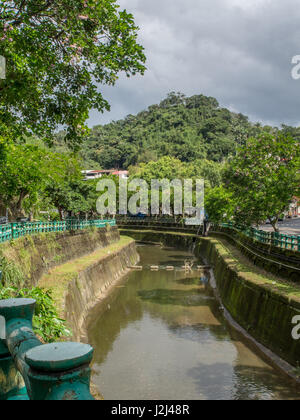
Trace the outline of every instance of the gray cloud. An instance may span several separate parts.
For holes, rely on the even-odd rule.
[[[300,80],[293,80],[291,76],[292,64],[292,56],[300,54],[300,15],[299,0],[185,0],[119,0],[120,7],[132,12],[140,29],[139,40],[145,48],[148,69],[144,77],[138,76],[128,79],[122,75],[114,88],[102,86],[101,90],[112,106],[111,112],[102,115],[92,111],[89,123],[91,125],[106,123],[140,111],[152,104],[160,102],[169,91],[180,91],[187,95],[202,94],[216,97],[221,105],[245,114],[253,120],[278,125],[282,123],[300,125]]]

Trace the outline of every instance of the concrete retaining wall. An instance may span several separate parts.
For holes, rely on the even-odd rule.
[[[7,259],[11,263],[15,264],[21,273],[27,286],[35,286],[43,275],[50,269],[71,260],[91,253],[96,250],[107,246],[112,243],[117,242],[120,238],[119,232],[117,227],[107,227],[109,228],[97,229],[93,228],[80,231],[71,232],[51,233],[41,234],[25,237],[0,245],[0,255]]]
[[[237,262],[233,263],[231,258],[225,252],[221,242],[215,238],[203,238],[177,233],[134,231],[128,230],[122,231],[137,240],[144,241],[159,241],[170,246],[190,247],[194,244],[196,255],[203,257],[213,266],[218,291],[223,304],[236,322],[256,340],[292,366],[299,367],[300,359],[300,340],[294,340],[292,336],[292,330],[294,326],[292,322],[293,316],[300,316],[300,296],[294,296],[287,283],[286,293],[276,291],[276,287],[266,283],[256,281],[255,272],[250,269],[245,272],[237,270]]]
[[[214,272],[219,293],[223,304],[234,319],[240,325],[253,337],[259,342],[292,365],[298,367],[300,360],[300,340],[293,340],[292,333],[293,326],[292,321],[293,317],[300,315],[300,299],[294,298],[279,292],[273,288],[265,287],[251,280],[251,276],[236,271],[236,269],[229,264],[226,257],[222,253],[222,245],[215,239],[204,239],[199,244],[197,250],[201,255],[205,255],[210,263],[214,266]]]
[[[79,341],[85,341],[85,337],[86,333],[85,328],[85,321],[91,309],[105,293],[129,271],[128,267],[134,265],[138,262],[139,258],[134,240],[121,249],[104,258],[78,273],[75,279],[70,282],[65,297],[65,302],[64,315],[67,322],[72,331],[72,340]]]

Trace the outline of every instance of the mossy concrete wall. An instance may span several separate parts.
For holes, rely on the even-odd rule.
[[[93,228],[80,231],[39,234],[21,238],[0,245],[0,256],[16,268],[24,280],[23,285],[19,279],[17,286],[39,286],[51,290],[61,316],[65,319],[73,334],[72,339],[80,340],[84,321],[91,307],[96,304],[98,298],[113,284],[129,271],[128,267],[136,264],[139,258],[134,239],[121,237],[117,227],[108,227],[99,229]]]
[[[193,247],[197,256],[204,257],[213,267],[219,295],[225,307],[237,323],[262,345],[293,366],[299,367],[300,361],[300,340],[294,340],[292,336],[292,330],[294,326],[292,322],[293,317],[300,315],[300,291],[298,286],[293,287],[288,283],[280,284],[280,279],[269,277],[267,273],[261,274],[256,267],[249,263],[246,267],[241,264],[238,258],[234,258],[228,252],[220,240],[213,238],[202,238],[181,233],[146,231],[140,231],[127,229],[122,232],[140,241],[158,241],[170,246]]]
[[[252,260],[254,264],[276,275],[288,278],[289,280],[300,283],[300,255],[296,243],[293,249],[284,249],[274,245],[266,244],[251,238],[235,229],[216,226],[211,228],[210,232],[215,236],[225,237],[226,240],[230,240],[235,246],[239,248],[242,253]],[[137,231],[152,230],[158,232],[174,232],[189,233],[197,236],[199,227],[195,226],[193,227],[183,226],[173,223],[161,223],[153,221],[149,222],[142,222],[134,221],[128,222],[122,221],[119,227],[123,230],[139,230]]]
[[[265,244],[248,237],[241,233],[235,232],[229,229],[223,228],[223,232],[214,232],[213,236],[222,237],[234,244],[246,256],[256,265],[262,268],[269,272],[288,279],[296,283],[300,284],[300,255],[298,251],[287,249],[282,249],[278,247]]]
[[[148,243],[159,243],[173,247],[184,249],[192,247],[195,242],[199,240],[199,236],[195,235],[181,233],[160,231],[150,230],[135,230],[124,228],[120,229],[121,234],[134,238],[136,241]]]
[[[119,232],[116,227],[106,227],[108,228],[98,229],[93,228],[80,231],[38,234],[17,239],[0,245],[0,255],[12,264],[14,264],[21,273],[27,286],[35,286],[44,273],[48,272],[48,270],[65,262],[91,253],[97,249],[105,247],[110,244],[116,242],[120,239]]]
[[[139,256],[137,252],[135,242],[131,240],[127,242],[117,249],[76,274],[73,280],[69,282],[65,295],[64,304],[64,316],[68,324],[72,331],[72,340],[79,341],[86,341],[86,320],[91,309],[123,276],[129,272],[128,267],[135,265],[139,260]]]
[[[300,298],[289,293],[289,287],[286,287],[287,293],[282,293],[272,286],[267,284],[263,285],[251,278],[251,273],[237,270],[236,265],[224,250],[221,243],[216,239],[202,239],[197,247],[197,253],[204,255],[213,266],[218,289],[223,304],[235,320],[240,325],[253,337],[259,342],[292,365],[298,367],[300,360],[300,340],[293,339],[291,330],[295,327],[292,323],[293,318],[300,315]]]

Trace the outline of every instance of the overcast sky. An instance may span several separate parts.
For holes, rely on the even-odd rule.
[[[147,59],[147,71],[143,77],[135,76],[130,79],[121,76],[115,87],[101,87],[102,92],[111,105],[111,112],[103,115],[92,111],[89,122],[90,126],[106,123],[123,118],[129,114],[135,114],[160,101],[171,91],[180,91],[188,96],[199,94],[216,97],[221,105],[249,116],[251,120],[278,125],[283,122],[292,125],[300,125],[300,80],[294,80],[291,75],[293,56],[300,55],[300,0],[118,0],[120,6],[133,14],[140,28],[139,41],[145,48]]]

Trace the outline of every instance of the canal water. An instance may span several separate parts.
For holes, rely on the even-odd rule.
[[[300,399],[300,387],[269,364],[267,360],[235,330],[227,322],[209,284],[209,274],[196,271],[185,273],[181,268],[186,260],[195,262],[195,268],[198,263],[191,253],[170,248],[164,248],[153,246],[138,246],[144,270],[140,272],[133,272],[123,280],[105,300],[94,309],[89,330],[89,342],[95,349],[93,368],[93,381],[105,399],[158,400],[261,400]],[[150,272],[149,265],[160,265],[162,270],[156,272]],[[162,269],[169,265],[175,266],[175,271],[169,272]]]

